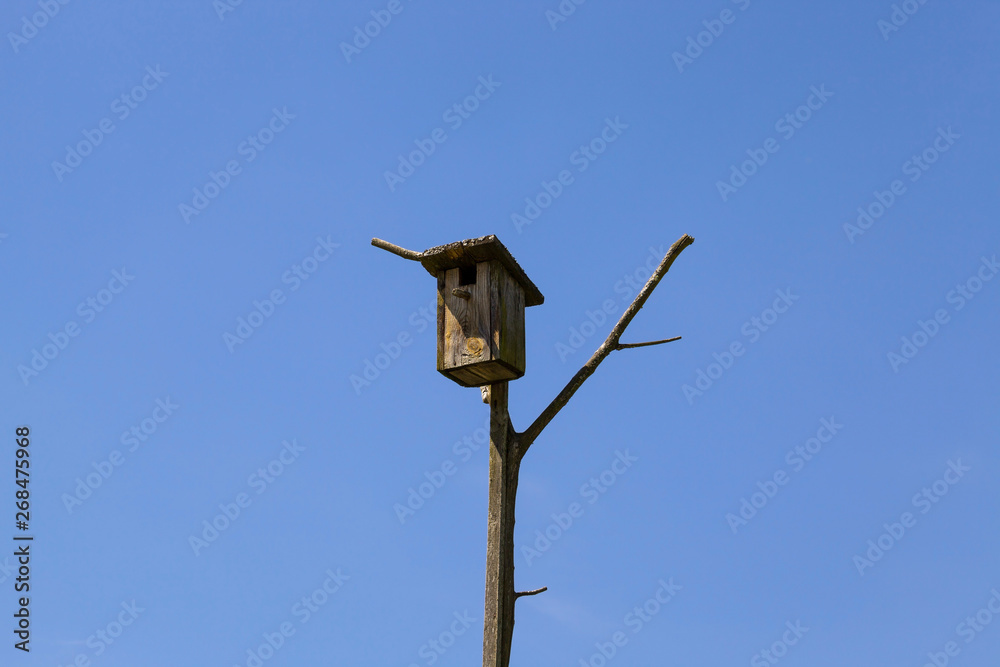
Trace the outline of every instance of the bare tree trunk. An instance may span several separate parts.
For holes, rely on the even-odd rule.
[[[514,541],[515,503],[520,459],[516,434],[510,423],[508,408],[508,382],[501,382],[490,385],[491,440],[486,581],[484,625],[483,667],[509,667],[514,620],[515,591],[514,584]]]

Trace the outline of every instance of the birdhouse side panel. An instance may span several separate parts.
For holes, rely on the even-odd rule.
[[[438,285],[437,294],[437,370],[442,372],[445,368],[445,347],[444,343],[445,337],[445,313],[446,313],[444,296],[445,286],[445,272],[442,271],[437,274],[437,281]]]
[[[499,262],[493,261],[491,265],[490,294],[492,333],[491,343],[493,358],[502,362],[517,372],[518,376],[523,375],[526,366],[525,349],[525,323],[524,319],[525,301],[524,289]]]

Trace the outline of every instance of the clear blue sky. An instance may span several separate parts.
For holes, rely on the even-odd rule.
[[[749,0],[678,3],[453,3],[77,2],[10,0],[0,10],[2,87],[0,267],[4,324],[0,332],[3,542],[12,546],[15,426],[31,428],[31,654],[13,649],[14,575],[0,569],[0,611],[7,620],[0,664],[147,667],[187,665],[472,665],[481,659],[488,467],[480,396],[435,372],[434,281],[422,268],[369,246],[373,235],[415,250],[486,234],[498,234],[546,297],[527,313],[527,376],[511,384],[511,416],[524,429],[602,341],[647,270],[683,232],[696,237],[627,331],[626,343],[683,335],[681,343],[612,354],[543,434],[522,464],[517,517],[517,587],[549,591],[518,602],[514,665],[860,665],[925,665],[934,657],[967,667],[993,665],[1000,656],[1000,577],[997,340],[1000,307],[997,133],[1000,7],[995,3],[840,2],[789,6]]]

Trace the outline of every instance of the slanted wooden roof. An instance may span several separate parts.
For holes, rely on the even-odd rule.
[[[419,261],[435,278],[439,272],[454,268],[469,267],[481,262],[493,260],[499,261],[522,287],[525,294],[525,306],[533,306],[543,304],[544,298],[540,291],[528,277],[511,254],[494,234],[483,237],[465,240],[431,248],[422,253]]]

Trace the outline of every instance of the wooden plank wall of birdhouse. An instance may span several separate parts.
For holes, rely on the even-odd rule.
[[[491,321],[493,333],[493,358],[504,362],[517,370],[519,374],[523,374],[526,368],[525,349],[525,323],[524,319],[525,303],[524,289],[497,260],[490,263],[490,289]]]
[[[438,363],[439,369],[449,369],[492,360],[491,352],[490,295],[489,282],[490,278],[489,263],[483,262],[476,266],[476,284],[460,285],[460,268],[453,268],[444,272],[444,289],[439,291],[439,296],[443,301],[443,327]],[[454,295],[455,289],[466,290],[472,295],[467,299]]]

